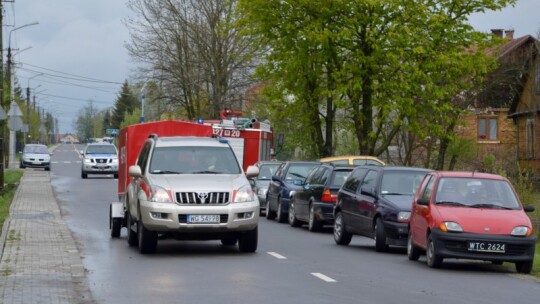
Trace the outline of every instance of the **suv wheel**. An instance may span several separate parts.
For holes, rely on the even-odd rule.
[[[155,253],[157,246],[157,233],[152,231],[147,230],[140,219],[137,223],[137,232],[139,249],[140,253],[144,254],[151,253]]]
[[[443,259],[436,254],[436,250],[435,245],[432,239],[431,234],[428,238],[426,253],[427,265],[432,268],[438,268],[441,266],[442,262]]]
[[[312,232],[320,231],[321,230],[323,225],[322,222],[317,220],[315,214],[314,208],[313,205],[310,205],[309,216],[308,226],[308,230]]]
[[[377,252],[384,252],[388,251],[388,246],[386,243],[386,239],[387,239],[385,231],[383,222],[381,218],[377,218],[375,226],[375,248]]]
[[[137,234],[133,231],[132,227],[134,223],[134,222],[128,210],[127,215],[127,237],[128,245],[131,246],[136,246],[138,245],[138,241]]]
[[[238,239],[238,244],[240,252],[249,253],[255,252],[257,248],[258,242],[258,229],[256,226],[256,228],[250,231],[245,232],[240,235]]]
[[[407,244],[407,253],[408,259],[412,261],[416,261],[419,259],[421,252],[419,248],[415,245],[413,244],[412,240],[412,236],[411,232],[409,232]]]
[[[81,178],[86,179],[88,176],[86,173],[82,172],[81,173]]]
[[[291,199],[290,206],[289,205],[288,221],[291,227],[297,227],[301,226],[301,222],[296,218],[295,211],[295,204],[294,199]]]
[[[337,212],[334,223],[334,239],[337,245],[349,245],[351,241],[352,237],[352,234],[346,231],[341,212]]]
[[[276,216],[275,212],[271,210],[270,205],[270,203],[267,196],[266,207],[266,218],[270,220],[273,220]]]
[[[280,223],[285,223],[285,222],[287,219],[286,215],[283,210],[282,201],[281,203],[281,198],[278,198],[278,202],[277,213],[276,220]]]

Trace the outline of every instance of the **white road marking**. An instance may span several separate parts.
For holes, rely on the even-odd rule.
[[[321,273],[312,273],[310,274],[326,282],[337,282],[337,281]]]
[[[279,254],[275,252],[266,252],[270,255],[278,259],[287,259],[286,257]]]

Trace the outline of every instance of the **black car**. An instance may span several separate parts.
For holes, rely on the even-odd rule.
[[[387,251],[389,245],[406,247],[408,234],[408,223],[411,211],[413,197],[423,178],[430,170],[421,168],[403,167],[389,167],[361,166],[353,170],[338,193],[337,203],[334,212],[334,240],[339,245],[349,245],[353,234],[360,235],[375,239],[375,249],[379,252]]]
[[[309,231],[318,231],[322,228],[324,224],[333,224],[334,220],[333,212],[337,199],[337,193],[354,167],[335,166],[332,162],[314,167],[308,176],[302,188],[295,191],[291,196],[288,216],[289,224],[294,227],[298,227],[307,221]]]
[[[276,218],[278,222],[283,223],[287,221],[287,216],[291,192],[297,190],[301,189],[303,184],[309,173],[314,167],[320,164],[319,162],[295,161],[287,161],[282,163],[273,176],[268,189],[266,200],[266,219],[272,219]]]

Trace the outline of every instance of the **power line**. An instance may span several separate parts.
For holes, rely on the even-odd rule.
[[[96,82],[101,83],[118,84],[122,85],[124,83],[120,82],[119,82],[104,80],[94,78],[83,76],[73,74],[59,71],[30,64],[26,63],[20,62],[21,65],[28,65],[28,66],[48,71],[60,74],[68,75],[77,78],[72,78],[64,76],[60,76],[56,75],[56,77],[62,77],[68,79],[76,80],[81,81]],[[55,76],[54,74],[50,74],[51,76]]]
[[[88,102],[91,102],[101,104],[106,104],[110,106],[112,106],[110,101],[107,102],[103,101],[98,101],[91,99],[86,99],[71,97],[57,95],[51,94],[39,93],[36,95],[41,95],[45,96],[58,98],[72,100]]]

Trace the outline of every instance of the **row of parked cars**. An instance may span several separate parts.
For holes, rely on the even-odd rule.
[[[307,223],[308,231],[318,231],[325,225],[333,225],[334,242],[339,245],[349,245],[354,234],[374,239],[376,251],[383,252],[394,246],[406,247],[409,260],[416,260],[425,253],[428,266],[436,268],[441,266],[444,258],[457,258],[489,261],[495,264],[506,262],[514,263],[518,273],[531,273],[535,248],[535,236],[532,224],[526,213],[535,210],[530,206],[522,206],[509,180],[498,175],[475,172],[440,172],[422,168],[386,166],[383,162],[373,157],[358,156],[341,158],[326,158],[315,162],[299,161],[276,162],[272,161],[258,163],[260,175],[252,181],[252,185],[259,198],[261,210],[269,220],[275,219],[281,223],[288,222],[293,228]]]

